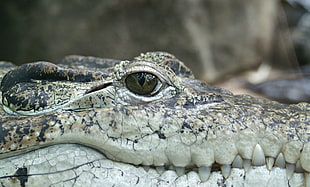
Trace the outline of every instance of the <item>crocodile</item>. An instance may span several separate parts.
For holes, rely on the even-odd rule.
[[[157,186],[310,186],[310,104],[304,103],[289,105],[245,95],[235,95],[224,89],[213,87],[202,81],[195,79],[190,69],[174,56],[165,52],[146,52],[131,60],[117,60],[73,55],[66,57],[55,64],[43,61],[26,64],[17,67],[7,62],[0,62],[1,95],[0,120],[0,186]]]

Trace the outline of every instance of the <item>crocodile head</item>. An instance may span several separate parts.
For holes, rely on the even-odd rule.
[[[0,158],[0,182],[3,186],[15,184],[23,186],[44,185],[114,185],[167,186],[182,185],[223,186],[228,185],[239,186],[286,186],[310,185],[310,157],[310,104],[287,105],[243,95],[234,95],[227,91],[210,86],[194,78],[190,70],[171,54],[160,52],[143,53],[131,61],[122,61],[90,57],[72,56],[66,58],[57,65],[46,62],[31,63],[14,68],[7,64],[3,71],[8,71],[1,81]]]

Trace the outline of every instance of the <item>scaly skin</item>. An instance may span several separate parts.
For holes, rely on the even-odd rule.
[[[0,183],[4,186],[16,185],[27,186],[47,185],[82,186],[111,185],[124,186],[173,186],[177,185],[222,186],[228,185],[241,186],[287,186],[309,185],[310,157],[310,104],[287,105],[243,95],[234,95],[227,91],[212,87],[195,79],[188,68],[169,53],[144,53],[132,61],[122,61],[74,56],[63,59],[61,68],[50,63],[39,63],[21,66],[7,74],[3,79],[1,84],[2,98],[0,126]],[[126,77],[137,72],[147,72],[158,77],[159,83],[151,94],[133,94],[126,81]],[[88,62],[87,67],[81,67],[84,62]],[[13,69],[9,67],[2,72]]]

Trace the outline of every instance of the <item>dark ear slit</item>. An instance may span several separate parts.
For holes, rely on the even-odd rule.
[[[105,88],[111,85],[112,85],[111,81],[110,83],[103,84],[92,88],[89,90],[85,92],[85,95],[91,93]]]

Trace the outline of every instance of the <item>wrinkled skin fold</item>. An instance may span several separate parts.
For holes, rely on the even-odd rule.
[[[171,54],[160,52],[150,52],[139,56],[130,61],[121,61],[89,57],[73,56],[67,57],[55,65],[51,63],[41,62],[15,67],[7,63],[2,63],[1,81],[0,158],[0,185],[5,186],[15,185],[20,186],[49,185],[70,186],[99,186],[103,184],[110,186],[158,186],[192,185],[207,186],[223,186],[227,185],[242,186],[302,186],[309,185],[310,157],[310,104],[287,105],[263,99],[258,99],[248,96],[234,95],[227,91],[209,86],[205,83],[195,79],[188,68]]]

